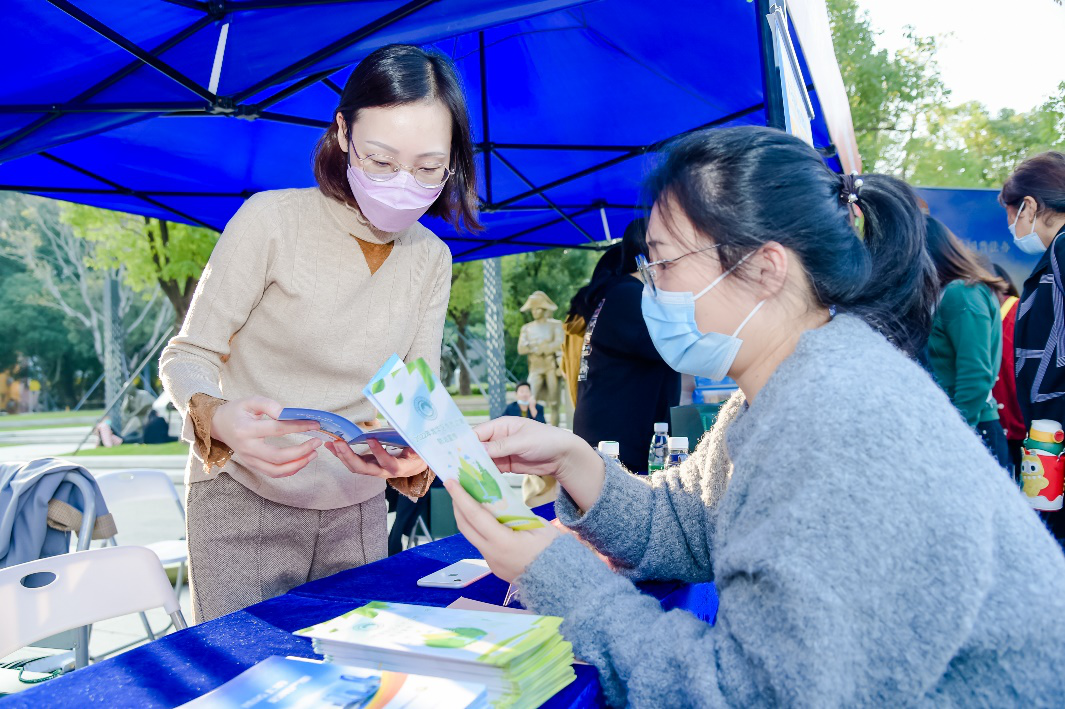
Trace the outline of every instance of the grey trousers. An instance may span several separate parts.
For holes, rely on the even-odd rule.
[[[213,479],[189,485],[186,498],[190,588],[195,622],[204,622],[282,594],[301,584],[384,558],[387,544],[386,505],[383,492],[366,502],[333,510],[299,509],[268,500],[252,492],[223,472]]]

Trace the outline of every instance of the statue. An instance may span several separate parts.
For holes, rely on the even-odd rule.
[[[529,381],[531,385],[533,398],[546,407],[550,406],[550,423],[556,426],[560,424],[559,405],[560,384],[559,377],[559,356],[564,340],[564,333],[561,321],[548,317],[558,308],[543,291],[535,291],[521,308],[521,312],[531,312],[534,319],[521,328],[518,345],[518,353],[528,357]]]

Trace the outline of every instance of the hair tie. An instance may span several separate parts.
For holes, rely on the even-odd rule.
[[[857,175],[859,174],[855,172],[848,175],[841,175],[841,182],[840,197],[841,201],[849,204],[853,204],[857,202],[859,198],[859,193],[864,182],[862,178]]]

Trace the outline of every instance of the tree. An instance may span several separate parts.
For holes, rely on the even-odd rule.
[[[919,37],[911,26],[906,32],[907,45],[893,56],[875,46],[879,31],[873,30],[868,12],[859,10],[857,0],[827,0],[835,52],[848,94],[856,136],[865,171],[894,173],[905,179],[914,154],[924,146],[918,139],[928,128],[928,116],[946,107],[950,93],[943,83],[936,59],[937,45],[935,37]]]
[[[1029,111],[1020,113],[1006,108],[993,117],[979,102],[970,102],[954,107],[943,107],[930,116],[928,133],[914,139],[907,172],[914,184],[927,186],[978,187],[999,188],[1018,163],[1031,155],[1051,149],[1065,150],[1065,82],[1061,82],[1056,95]]]
[[[133,291],[139,293],[160,288],[172,305],[175,328],[180,328],[188,311],[198,280],[219,236],[210,230],[81,205],[71,205],[64,210],[64,221],[74,227],[78,234],[95,245],[91,265],[97,269],[122,268],[125,281]]]
[[[102,263],[97,259],[96,242],[79,237],[71,223],[65,220],[63,203],[27,195],[8,193],[0,196],[0,255],[14,271],[5,281],[4,297],[8,299],[11,318],[8,322],[24,328],[27,323],[39,324],[56,332],[66,331],[69,349],[65,357],[45,344],[49,340],[38,333],[35,340],[29,336],[7,339],[3,344],[9,360],[13,357],[24,367],[34,368],[34,377],[64,387],[70,395],[80,378],[71,368],[84,372],[86,368],[81,353],[91,353],[102,366],[104,346],[103,288],[106,274],[100,268],[118,265],[114,274],[120,281],[118,310],[126,336],[125,363],[142,359],[172,321],[172,312],[156,285],[139,294],[122,282],[126,264]]]
[[[454,325],[456,333],[456,347],[460,355],[457,365],[459,372],[459,394],[470,395],[471,388],[470,373],[465,363],[469,356],[467,343],[471,327],[484,321],[483,294],[483,266],[481,261],[453,264],[451,290],[447,314]]]
[[[918,186],[999,187],[1019,161],[1040,151],[1065,148],[1065,81],[1043,104],[1023,113],[1006,108],[994,116],[978,101],[954,106],[947,105],[951,92],[944,86],[937,64],[936,38],[918,36],[911,27],[906,31],[907,45],[893,55],[875,46],[877,33],[872,27],[868,13],[859,10],[857,0],[827,0],[835,50],[849,98],[857,141],[866,172],[883,172],[896,175]]]

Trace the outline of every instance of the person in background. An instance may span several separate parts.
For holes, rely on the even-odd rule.
[[[161,418],[156,411],[153,409],[148,411],[147,422],[144,427],[143,442],[146,444],[160,444],[173,442],[179,439],[169,435],[169,425],[166,419]]]
[[[1065,262],[1065,202],[1065,153],[1049,151],[1030,158],[1021,163],[1006,181],[999,195],[1015,245],[1026,254],[1039,256],[1039,260],[1023,286],[1014,329],[1015,365],[1017,397],[1026,430],[1030,429],[1032,421],[1045,419],[1065,424],[1065,313],[1062,295],[1065,291],[1061,270]],[[1041,513],[1055,537],[1065,546],[1065,511]]]
[[[619,442],[621,463],[632,472],[646,472],[648,447],[655,422],[668,422],[670,408],[677,405],[680,399],[681,375],[666,364],[652,342],[641,314],[641,301],[644,285],[637,273],[636,257],[644,250],[648,219],[640,218],[627,225],[622,241],[606,251],[595,268],[590,282],[576,293],[570,303],[570,316],[580,318],[587,322],[578,376],[578,392],[572,431],[594,447],[603,439]]]
[[[453,481],[448,481],[459,530],[478,548],[497,577],[513,583],[526,609],[563,618],[561,632],[576,654],[596,667],[609,704],[642,707],[849,707],[920,706],[1056,707],[1062,704],[1061,662],[1065,651],[1065,555],[932,378],[910,358],[928,336],[938,286],[926,247],[925,226],[910,186],[892,177],[836,175],[812,146],[782,131],[750,126],[693,132],[667,147],[646,189],[654,203],[649,230],[643,317],[666,360],[679,370],[716,380],[728,375],[740,386],[687,462],[648,478],[632,475],[570,432],[511,417],[488,421],[476,431],[501,470],[554,477],[564,490],[555,507],[558,519],[581,538],[549,526],[521,532],[509,529]],[[650,578],[715,583],[720,603],[715,624],[663,607],[632,584]],[[582,540],[610,558],[618,573],[599,561]],[[855,230],[851,205],[862,211],[863,234]]]
[[[998,293],[1002,326],[1002,359],[998,378],[992,390],[992,395],[997,403],[1000,420],[1005,433],[1014,477],[1018,480],[1022,451],[1023,440],[1028,436],[1017,398],[1015,370],[1014,331],[1019,301],[1019,293],[1007,271],[1000,264],[992,264],[992,271],[1007,285],[1006,293]]]
[[[946,226],[934,218],[926,217],[928,250],[936,269],[940,292],[928,345],[929,362],[936,379],[969,425],[979,433],[985,445],[1003,468],[1010,470],[1009,453],[997,406],[990,392],[997,379],[1002,357],[1002,332],[998,295],[1006,293],[1007,285],[980,266],[975,257]]]
[[[138,376],[134,381],[133,388],[125,397],[122,409],[122,420],[123,424],[120,437],[124,443],[143,443],[144,428],[156,397],[144,389],[140,387],[142,380]]]
[[[521,381],[515,388],[516,401],[510,403],[506,408],[503,414],[505,416],[515,416],[525,418],[530,418],[545,424],[545,420],[542,406],[538,406],[536,402],[532,397],[532,391],[529,382]]]

